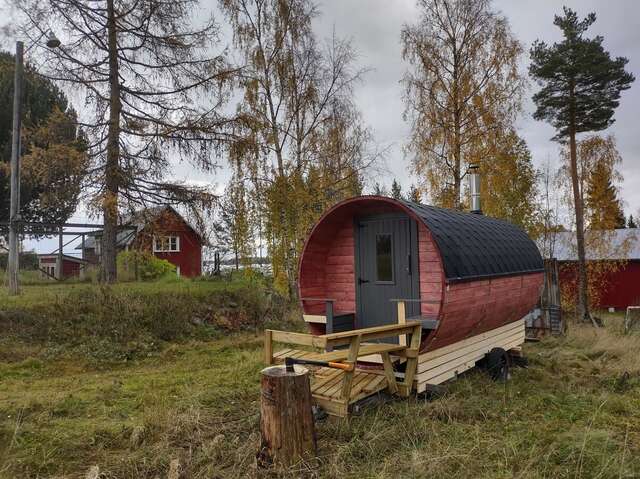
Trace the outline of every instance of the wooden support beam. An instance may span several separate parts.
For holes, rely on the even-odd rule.
[[[350,397],[352,383],[360,346],[361,336],[358,335],[351,338],[349,352],[347,360],[346,359],[347,364],[355,366],[352,370],[344,372],[341,397],[343,401],[345,401],[348,406]]]
[[[388,352],[381,353],[383,362],[384,370],[385,375],[387,379],[389,392],[393,394],[398,394],[398,387],[395,376],[392,363]]]
[[[418,323],[411,334],[409,347],[407,353],[410,351],[416,355],[413,357],[409,357],[407,360],[404,380],[400,389],[400,394],[406,398],[410,395],[413,385],[413,381],[415,377],[418,364],[417,354],[419,353],[421,338],[421,324]]]
[[[59,281],[63,279],[63,250],[64,246],[63,242],[62,227],[60,227],[59,232],[58,250],[57,254],[56,267],[56,277]]]

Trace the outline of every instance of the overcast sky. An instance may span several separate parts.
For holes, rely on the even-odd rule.
[[[324,0],[319,2],[322,14],[315,26],[319,38],[329,38],[334,28],[338,36],[350,38],[360,54],[359,64],[371,68],[355,96],[365,122],[369,125],[378,144],[389,148],[386,165],[390,174],[377,179],[388,184],[395,175],[406,188],[417,179],[411,177],[409,159],[403,156],[402,148],[408,137],[408,128],[402,118],[403,108],[400,80],[406,67],[401,58],[400,32],[404,24],[415,21],[418,15],[414,0]],[[629,59],[628,70],[640,78],[640,29],[638,23],[640,3],[635,0],[582,0],[563,2],[578,12],[581,17],[592,11],[597,14],[597,21],[588,34],[592,36],[598,34],[605,37],[604,47],[615,56],[625,56]],[[621,168],[624,179],[621,189],[627,215],[638,213],[640,208],[640,163],[637,158],[640,151],[640,131],[634,119],[640,106],[640,85],[636,82],[629,90],[623,93],[620,106],[615,115],[616,122],[607,132],[615,135],[623,161]],[[554,14],[560,13],[563,3],[555,0],[496,0],[493,5],[509,19],[513,33],[523,44],[527,53],[533,41],[540,38],[550,43],[560,38],[559,30],[552,23]],[[558,145],[550,140],[554,133],[552,127],[532,119],[533,105],[530,98],[537,85],[533,84],[526,96],[525,112],[518,122],[520,135],[526,139],[536,164],[540,166],[549,158],[554,162],[558,156]],[[186,165],[176,165],[175,176],[180,179],[216,182],[219,189],[228,175],[223,171],[208,177],[193,171]],[[38,244],[37,250],[46,251],[51,243]],[[523,60],[522,69],[527,71],[528,53]]]

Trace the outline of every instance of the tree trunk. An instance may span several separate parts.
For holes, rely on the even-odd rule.
[[[316,457],[317,449],[311,401],[310,383],[307,369],[295,365],[295,372],[287,372],[285,366],[273,366],[261,370],[261,415],[260,419],[261,447],[257,455],[258,464],[264,467],[273,464],[287,467],[302,461],[312,460]]]
[[[102,205],[104,220],[104,228],[102,238],[102,280],[108,283],[115,282],[117,278],[116,257],[116,248],[119,186],[120,181],[119,162],[120,147],[119,143],[120,131],[120,115],[121,109],[117,44],[114,0],[107,0],[107,20],[109,59],[110,102],[105,174],[105,190]]]
[[[577,165],[577,156],[576,135],[573,129],[570,133],[570,152],[571,174],[575,209],[576,225],[576,233],[578,260],[578,287],[577,316],[579,321],[591,321],[596,325],[591,316],[589,309],[587,285],[586,258],[584,240],[584,216],[582,195],[580,190]]]

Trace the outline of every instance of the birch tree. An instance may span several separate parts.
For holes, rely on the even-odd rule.
[[[259,199],[276,284],[283,292],[294,292],[298,255],[308,228],[327,205],[358,192],[361,187],[360,175],[371,159],[367,151],[370,135],[353,104],[353,90],[365,71],[354,67],[356,55],[350,43],[334,36],[325,44],[318,43],[311,24],[319,14],[317,7],[310,0],[220,0],[219,4],[233,28],[234,45],[241,57],[242,68],[238,85],[244,97],[237,107],[243,126],[237,133],[245,147],[233,149],[230,160],[241,164],[245,177],[252,179],[254,195]]]
[[[491,132],[497,129],[507,130],[512,124],[519,109],[525,81],[518,71],[518,62],[522,53],[522,46],[512,34],[506,19],[491,9],[491,0],[418,0],[419,17],[415,23],[405,25],[402,31],[403,57],[410,65],[404,77],[405,118],[411,124],[411,135],[407,150],[411,155],[414,172],[427,183],[433,201],[442,206],[462,208],[461,185],[472,156],[478,156],[484,147],[483,139]]]

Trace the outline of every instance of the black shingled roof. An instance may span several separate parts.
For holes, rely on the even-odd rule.
[[[447,281],[451,282],[533,272],[543,271],[543,260],[536,245],[522,229],[508,222],[482,215],[423,205],[406,201],[401,201],[410,209],[421,218],[430,231],[440,251]]]

